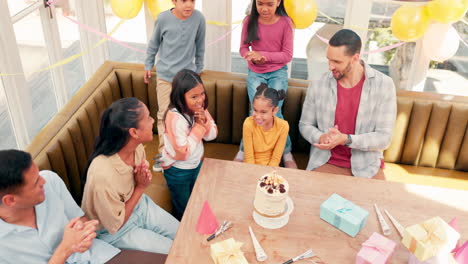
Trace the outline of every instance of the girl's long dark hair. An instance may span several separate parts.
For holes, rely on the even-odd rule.
[[[259,40],[257,32],[258,30],[258,21],[259,13],[257,9],[256,4],[257,0],[253,0],[252,3],[250,15],[247,28],[247,36],[245,40],[244,44],[247,44],[253,41],[258,40]],[[288,16],[288,15],[284,7],[284,5],[283,0],[281,0],[281,1],[275,12],[276,15],[281,16]]]
[[[185,99],[185,94],[195,87],[200,84],[203,86],[203,83],[199,75],[195,72],[187,69],[183,69],[177,73],[174,77],[172,84],[172,89],[170,97],[170,107],[167,109],[175,108],[179,113],[184,114],[192,115],[192,114],[187,106]],[[204,109],[207,109],[208,105],[208,96],[205,94]],[[190,125],[193,123],[183,115]]]
[[[120,99],[111,104],[111,106],[103,112],[101,119],[100,130],[95,143],[94,149],[89,159],[81,181],[82,189],[83,191],[86,180],[89,167],[94,158],[100,155],[110,156],[121,150],[128,142],[130,138],[129,129],[138,127],[138,123],[140,119],[140,108],[144,105],[136,98],[130,97],[132,98],[126,98]]]

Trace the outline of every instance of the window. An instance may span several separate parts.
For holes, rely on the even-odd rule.
[[[0,149],[6,149],[17,148],[16,139],[14,135],[11,122],[11,118],[9,113],[5,94],[4,89],[3,83],[0,79],[0,139],[1,137],[0,144]]]
[[[13,16],[30,6],[38,2],[40,0],[9,0],[7,1],[9,8],[9,9],[11,16]]]
[[[317,0],[318,15],[316,20],[308,29],[302,30],[296,30],[295,42],[302,42],[302,44],[295,44],[295,53],[303,51],[306,54],[304,58],[302,54],[298,56],[302,57],[306,60],[307,72],[307,77],[303,79],[314,80],[319,79],[323,73],[328,72],[328,61],[326,57],[326,50],[327,44],[321,38],[328,40],[338,31],[343,28],[346,6],[347,8],[347,0],[335,0],[331,1],[323,0]],[[294,68],[294,60],[293,63],[293,77],[295,72]],[[301,34],[304,36],[297,37]]]
[[[44,34],[39,10],[35,10],[25,17],[17,22],[13,25],[21,60],[27,84],[30,94],[32,109],[32,118],[29,124],[29,134],[33,136],[37,134],[40,130],[53,116],[57,111],[51,70],[42,70],[49,66],[49,55],[44,38]]]
[[[384,2],[380,1],[373,2],[370,19],[368,36],[365,45],[365,51],[373,51],[386,46],[399,42],[399,40],[393,36],[391,30],[385,30],[390,27],[391,19],[393,14],[401,5],[397,3],[392,3],[389,1]],[[403,49],[414,48],[414,43],[407,43],[405,44],[412,47],[404,47],[392,49],[384,52],[378,52],[365,55],[367,63],[371,64],[380,71],[389,75],[389,70],[388,68],[392,60],[399,49]]]
[[[142,53],[146,51],[148,39],[147,38],[145,18],[144,4],[137,16],[124,22],[112,36],[116,39],[126,44],[143,52],[139,52],[122,46],[109,40],[108,40],[110,60],[116,61],[138,63],[144,63],[146,54]],[[104,4],[107,33],[110,33],[113,28],[121,21],[121,18],[117,17],[113,12],[109,1],[105,1]]]
[[[468,46],[461,41],[460,41],[458,50],[453,57],[443,62],[431,61],[426,80],[424,90],[431,92],[454,95],[468,96]],[[457,31],[466,44],[468,41],[468,31],[467,26],[462,23],[464,22],[459,22],[452,24]],[[464,19],[468,18],[466,15]]]
[[[56,6],[56,15],[61,45],[61,55],[63,59],[67,58],[74,55],[82,52],[81,47],[79,29],[78,25],[75,24],[65,18],[67,16],[77,21],[76,12],[76,7],[74,1],[62,0]],[[65,77],[64,79],[67,91],[68,98],[71,98],[74,94],[85,82],[85,76],[82,56],[62,66]]]

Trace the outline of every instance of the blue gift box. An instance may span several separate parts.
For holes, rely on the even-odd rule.
[[[320,218],[331,224],[347,234],[353,237],[355,237],[359,231],[363,228],[367,221],[369,212],[347,200],[334,192],[327,200],[321,204],[320,209]]]

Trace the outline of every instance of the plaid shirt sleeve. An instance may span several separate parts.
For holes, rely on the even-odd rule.
[[[372,100],[377,103],[371,105],[371,104],[362,105],[359,107],[370,107],[374,108],[367,111],[372,115],[367,118],[374,118],[375,128],[368,127],[363,129],[371,132],[360,133],[356,133],[356,135],[352,135],[352,144],[348,147],[365,151],[383,151],[390,145],[392,138],[396,117],[397,108],[396,99],[396,92],[394,84],[390,77],[381,75],[375,85],[381,87],[376,87]]]
[[[324,133],[318,129],[318,124],[315,97],[317,97],[317,87],[321,87],[320,84],[323,81],[318,82],[313,82],[309,85],[306,96],[303,106],[301,117],[299,123],[299,129],[302,136],[311,144],[319,142],[319,138]]]

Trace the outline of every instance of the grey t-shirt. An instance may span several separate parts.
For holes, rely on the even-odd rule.
[[[202,13],[197,10],[194,11],[190,17],[185,20],[180,20],[171,13],[172,9],[160,13],[154,25],[154,31],[151,39],[148,44],[147,55],[145,62],[145,70],[151,70],[154,65],[156,54],[159,54],[156,67],[157,77],[171,83],[176,73],[183,69],[189,69],[201,74],[204,64],[205,40],[206,22]]]

